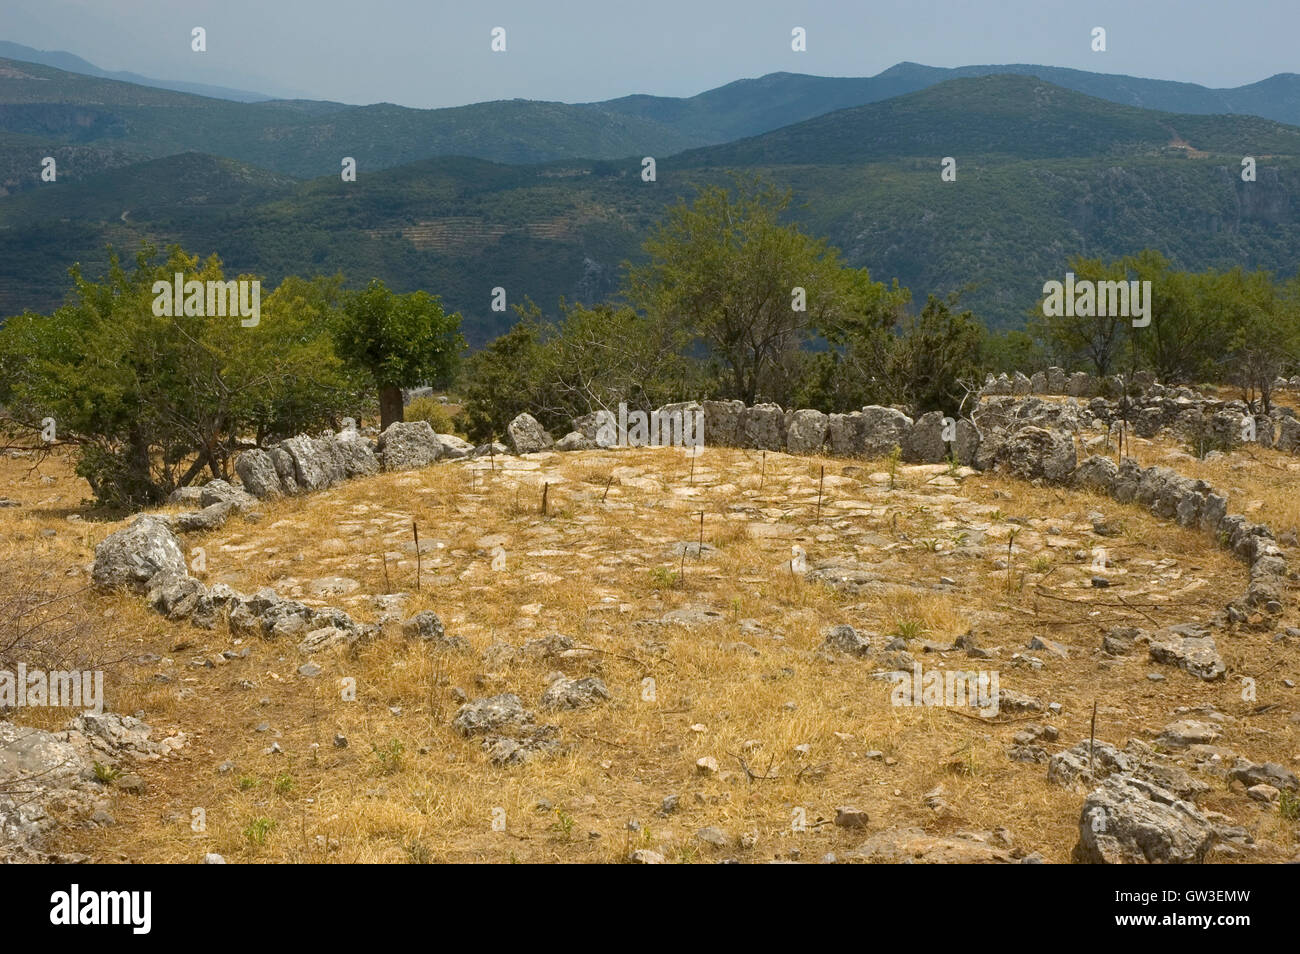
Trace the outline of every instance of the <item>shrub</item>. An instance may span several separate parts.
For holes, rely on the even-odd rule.
[[[420,397],[413,400],[405,407],[403,415],[405,421],[409,422],[420,421],[427,421],[436,433],[445,434],[455,433],[455,423],[453,417],[447,409],[435,399],[431,397]]]

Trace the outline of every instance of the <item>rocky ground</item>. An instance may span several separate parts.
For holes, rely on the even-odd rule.
[[[1250,568],[1207,535],[1106,496],[942,464],[917,465],[708,448],[697,459],[676,448],[553,452],[446,461],[408,472],[367,475],[316,493],[232,508],[209,528],[191,524],[177,542],[203,595],[236,593],[207,618],[179,592],[153,598],[174,620],[131,591],[78,590],[75,598],[94,634],[87,651],[108,670],[108,709],[137,716],[134,748],[90,750],[68,711],[24,709],[3,716],[27,726],[24,768],[64,764],[50,823],[21,835],[23,854],[133,861],[644,861],[1285,861],[1297,856],[1300,638],[1289,579],[1283,613],[1223,621],[1222,610],[1248,589]],[[95,546],[128,522],[96,523],[65,460],[0,459],[6,563],[46,558],[87,584]],[[1169,438],[1136,439],[1132,455],[1226,487],[1234,510],[1270,523],[1285,547],[1295,528],[1293,457],[1262,447],[1196,460]],[[1004,702],[991,718],[967,706],[894,706],[888,672],[921,668],[997,672]]]

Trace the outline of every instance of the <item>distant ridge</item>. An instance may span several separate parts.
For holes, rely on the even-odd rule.
[[[241,102],[261,102],[278,98],[262,93],[192,82],[157,79],[126,71],[106,71],[76,55],[65,51],[43,51],[9,41],[0,40],[0,57],[51,66],[65,71],[152,87]]]

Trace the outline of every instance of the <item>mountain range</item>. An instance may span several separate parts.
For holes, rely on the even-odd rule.
[[[636,258],[647,230],[668,204],[736,170],[760,173],[794,190],[799,224],[841,248],[847,260],[924,293],[966,289],[965,302],[993,327],[1018,325],[1045,278],[1061,274],[1071,254],[1114,256],[1154,245],[1184,267],[1248,265],[1293,272],[1300,224],[1300,76],[1285,74],[1232,90],[1034,66],[975,66],[949,70],[904,63],[864,80],[775,74],[680,99],[642,95],[580,105],[510,100],[433,111],[309,101],[232,102],[24,62],[0,62],[0,274],[0,314],[53,307],[63,295],[71,262],[102,266],[108,241],[126,251],[144,238],[220,255],[229,268],[276,280],[285,274],[342,271],[353,284],[378,275],[400,290],[426,287],[463,312],[474,344],[504,330],[511,317],[489,311],[490,288],[501,285],[513,302],[528,296],[550,312],[559,298],[599,301],[617,289],[619,262]],[[39,181],[40,159],[51,154],[59,164],[56,184]],[[357,158],[358,182],[339,181],[341,157]],[[641,158],[657,159],[657,182],[641,181]],[[956,158],[956,182],[940,180],[940,158]],[[1242,157],[1257,157],[1257,180],[1243,182]]]

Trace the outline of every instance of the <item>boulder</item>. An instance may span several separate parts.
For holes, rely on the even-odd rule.
[[[1046,430],[1040,427],[1030,426],[1021,428],[1010,436],[998,453],[998,462],[1014,475],[1027,480],[1041,478],[1050,483],[1060,483],[1069,479],[1076,466],[1077,454],[1073,440],[1067,433]]]
[[[176,530],[181,533],[196,532],[205,532],[217,529],[224,525],[235,506],[232,502],[218,502],[205,507],[198,511],[181,514],[175,518],[174,525]]]
[[[865,406],[861,413],[859,454],[868,457],[881,457],[890,455],[896,446],[901,449],[913,424],[912,419],[895,408],[879,406]]]
[[[259,448],[242,452],[235,462],[235,469],[246,491],[257,499],[265,499],[279,496],[284,492],[273,461],[267,452]]]
[[[777,404],[763,403],[746,409],[741,413],[738,434],[738,442],[741,447],[764,450],[779,451],[786,449],[785,416],[783,411]]]
[[[445,634],[444,626],[439,617],[433,611],[422,611],[409,618],[402,623],[403,634],[409,638],[431,641],[443,640]]]
[[[595,449],[599,446],[595,440],[587,437],[580,431],[571,431],[553,445],[557,451],[565,452]]]
[[[1155,635],[1149,646],[1149,657],[1154,662],[1176,666],[1189,674],[1207,681],[1216,681],[1224,678],[1227,667],[1219,654],[1213,637],[1208,635],[1186,635],[1171,628]]]
[[[1278,789],[1293,792],[1300,790],[1300,782],[1292,771],[1279,763],[1268,763],[1258,764],[1244,758],[1238,758],[1230,771],[1230,777],[1250,787],[1261,784],[1266,784]]]
[[[850,457],[861,455],[862,417],[860,412],[847,413],[833,413],[828,415],[827,444],[832,455]]]
[[[147,601],[152,609],[172,620],[187,618],[194,614],[200,603],[208,594],[207,587],[200,581],[184,574],[173,571],[158,573],[149,581],[147,591]]]
[[[166,502],[170,504],[177,504],[189,506],[200,506],[200,500],[202,493],[202,488],[198,486],[176,487],[168,496]]]
[[[956,440],[951,449],[951,453],[958,464],[965,466],[972,466],[978,454],[981,441],[979,432],[976,426],[969,420],[962,418],[957,421],[956,434]]]
[[[1215,827],[1195,806],[1163,788],[1132,776],[1116,774],[1110,776],[1087,797],[1082,808],[1079,824],[1079,840],[1074,850],[1074,860],[1079,863],[1120,864],[1182,864],[1203,862],[1215,838]]]
[[[253,507],[258,501],[252,495],[222,479],[215,479],[200,487],[199,505],[205,508],[220,503],[227,503],[236,509],[245,509]]]
[[[354,478],[372,475],[379,472],[381,468],[380,463],[369,440],[360,436],[356,430],[345,430],[333,440],[335,455],[341,464],[346,478]]]
[[[1083,489],[1093,490],[1106,495],[1113,493],[1119,468],[1110,458],[1094,454],[1082,461],[1074,471],[1071,479],[1074,486]]]
[[[539,452],[549,449],[554,445],[552,439],[535,418],[526,413],[521,413],[507,425],[507,442],[516,455]]]
[[[1278,431],[1274,443],[1277,450],[1289,453],[1294,453],[1300,445],[1300,421],[1292,417],[1282,416],[1278,422]]]
[[[300,490],[296,477],[296,470],[292,456],[284,449],[278,445],[269,448],[267,452],[274,466],[280,481],[280,486],[286,494],[297,494]]]
[[[702,446],[704,441],[702,411],[699,402],[690,401],[673,403],[662,406],[655,411],[653,417],[657,424],[659,446],[678,446],[685,447]]]
[[[943,463],[949,455],[948,445],[944,439],[945,424],[949,419],[940,411],[931,411],[918,418],[905,435],[901,447],[903,460],[915,463]],[[956,437],[956,429],[954,421],[953,436]]]
[[[157,573],[168,572],[184,576],[188,573],[185,560],[179,541],[162,518],[145,514],[136,517],[129,526],[110,535],[96,547],[92,576],[95,583],[106,587],[127,586],[142,591]]]
[[[595,677],[576,679],[561,677],[551,682],[542,696],[540,705],[543,710],[567,710],[591,708],[610,698],[610,694],[603,681]]]
[[[743,402],[736,400],[729,401],[702,401],[702,409],[704,417],[704,444],[709,447],[724,446],[739,446],[741,416],[745,409]]]
[[[505,731],[526,729],[534,723],[535,715],[524,708],[518,696],[513,694],[502,694],[497,696],[481,698],[465,704],[459,708],[452,722],[453,728],[463,736],[484,735]]]
[[[827,629],[823,646],[828,649],[862,657],[870,654],[871,646],[868,638],[858,633],[851,625],[841,624]]]
[[[379,454],[385,471],[391,472],[422,468],[438,460],[442,452],[442,445],[428,421],[407,422],[393,422],[381,434],[378,441]]]
[[[307,492],[325,489],[331,484],[331,473],[336,469],[331,455],[322,451],[315,440],[307,435],[299,435],[281,442],[277,447],[286,454],[292,462],[292,473],[297,489],[302,492]],[[277,471],[281,470],[278,462]]]
[[[463,439],[453,434],[435,434],[437,440],[441,447],[440,459],[459,459],[467,457],[473,452],[475,446]]]
[[[792,454],[821,454],[827,438],[829,422],[828,416],[821,411],[809,409],[799,409],[790,414],[786,430],[786,448]]]

